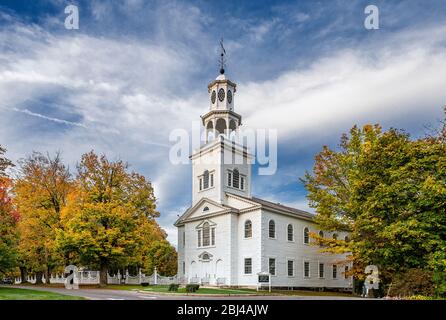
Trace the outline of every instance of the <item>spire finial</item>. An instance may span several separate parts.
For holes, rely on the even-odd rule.
[[[226,52],[224,47],[223,44],[223,38],[221,38],[220,43],[221,51],[219,60],[220,70],[220,74],[224,74],[225,70],[224,69],[226,61],[225,56],[226,56]]]

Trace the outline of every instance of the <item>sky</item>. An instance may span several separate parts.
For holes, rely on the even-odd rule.
[[[313,166],[315,154],[325,145],[337,148],[341,134],[347,132],[352,126],[379,123],[386,129],[391,127],[403,129],[415,138],[425,135],[429,126],[437,126],[444,117],[443,108],[446,103],[446,2],[441,0],[371,1],[163,1],[126,0],[122,1],[0,0],[0,144],[7,148],[7,157],[16,161],[35,151],[53,153],[60,150],[65,161],[73,171],[82,154],[91,150],[106,154],[109,159],[124,159],[136,171],[146,176],[153,184],[160,214],[158,221],[168,234],[168,240],[176,244],[176,231],[173,223],[191,204],[191,165],[172,165],[169,161],[169,133],[178,127],[191,131],[191,124],[209,109],[207,86],[218,74],[219,41],[223,37],[227,55],[226,75],[238,85],[234,98],[235,111],[243,116],[243,127],[273,129],[278,131],[278,171],[272,176],[253,176],[252,195],[313,212],[308,206],[305,188],[299,180]],[[71,3],[79,7],[79,30],[69,30],[64,27],[65,7]],[[369,30],[364,27],[365,7],[371,3],[379,8],[379,29]]]

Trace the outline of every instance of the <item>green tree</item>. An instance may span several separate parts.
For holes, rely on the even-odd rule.
[[[317,209],[316,221],[324,230],[348,230],[351,234],[348,241],[317,240],[329,245],[324,250],[334,252],[350,252],[355,268],[353,272],[361,277],[365,266],[369,264],[377,264],[385,281],[391,280],[392,276],[413,268],[428,268],[434,271],[446,272],[446,146],[444,136],[445,130],[435,136],[413,140],[404,132],[393,129],[383,132],[379,125],[367,125],[360,129],[356,126],[351,129],[350,135],[342,135],[339,151],[335,151],[325,146],[315,159],[315,163],[312,174],[307,172],[303,180],[307,188],[310,205]]]
[[[107,269],[132,265],[142,265],[142,248],[158,229],[154,220],[159,214],[156,210],[156,201],[151,183],[141,175],[128,171],[128,165],[120,160],[112,162],[107,159],[105,155],[99,156],[92,151],[83,155],[77,169],[76,187],[70,195],[68,203],[63,212],[63,229],[58,230],[58,245],[72,261],[93,268],[100,268],[100,285],[106,285]],[[165,235],[160,233],[160,237]]]
[[[147,273],[152,273],[155,267],[156,267],[159,274],[166,276],[172,276],[177,274],[177,253],[174,247],[166,240],[162,240],[153,242],[147,251],[145,259],[145,263],[144,268]]]

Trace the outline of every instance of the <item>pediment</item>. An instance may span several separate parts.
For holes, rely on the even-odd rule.
[[[226,206],[220,204],[214,201],[207,198],[203,198],[192,207],[180,218],[178,222],[188,219],[204,216],[215,213],[230,210],[230,208]]]

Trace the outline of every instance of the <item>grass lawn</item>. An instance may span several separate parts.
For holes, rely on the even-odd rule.
[[[4,287],[0,287],[0,300],[85,300],[81,297],[71,296],[55,293],[43,291],[28,289],[24,289]]]
[[[250,289],[239,289],[217,288],[204,288],[200,287],[194,294],[214,294],[223,295],[238,294],[236,295],[245,294],[256,294],[257,291]],[[185,287],[181,287],[175,292],[168,292],[168,286],[164,285],[159,285],[157,286],[142,287],[144,291],[162,293],[171,293],[186,294],[186,290]]]

